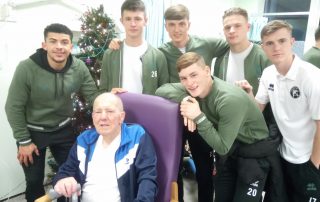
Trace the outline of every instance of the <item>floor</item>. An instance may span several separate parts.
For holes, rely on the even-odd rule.
[[[197,186],[196,182],[193,178],[189,177],[185,178],[184,179],[184,201],[187,202],[196,202],[197,200]],[[5,200],[3,201],[8,202],[26,202],[25,198],[24,200],[24,195],[20,195],[20,196],[15,197],[11,199]]]
[[[197,200],[197,184],[192,173],[189,172],[189,173],[185,175],[183,180],[184,182],[184,201],[187,202],[196,202]],[[26,202],[25,198],[24,200],[24,196],[23,194],[13,198],[2,201],[5,202]]]
[[[198,201],[197,198],[198,200],[197,193],[198,195],[197,188],[197,183],[195,179],[195,176],[191,173],[187,174],[189,175],[184,176],[183,180],[184,192],[184,202],[194,202]]]
[[[184,160],[183,180],[184,190],[184,202],[197,202],[197,185],[194,174],[195,170],[194,169],[196,168],[192,167],[193,164],[188,163],[188,158],[187,158],[185,159]],[[21,194],[21,195],[11,198],[3,200],[0,201],[2,202],[26,202],[26,200],[24,198],[24,194]],[[50,187],[52,186],[48,186],[48,189],[52,188]],[[49,169],[47,166],[46,169]]]

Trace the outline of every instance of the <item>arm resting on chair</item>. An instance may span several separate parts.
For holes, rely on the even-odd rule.
[[[34,201],[37,202],[51,202],[51,201],[56,199],[62,196],[61,194],[60,196],[59,192],[58,194],[52,187],[47,194],[41,197]],[[79,192],[81,189],[81,188],[80,184],[77,184],[77,192],[75,192],[76,196],[78,191]]]

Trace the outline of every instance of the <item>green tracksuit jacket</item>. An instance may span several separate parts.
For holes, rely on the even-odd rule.
[[[168,83],[169,79],[167,63],[163,53],[149,45],[148,46],[147,51],[141,56],[142,62],[142,78],[143,94],[149,94],[154,95],[157,88],[163,84]],[[100,80],[100,91],[110,91],[114,88],[118,87],[122,87],[122,73],[123,69],[122,64],[123,48],[123,44],[122,42],[119,50],[107,50],[104,54],[102,62],[102,66]]]
[[[259,45],[253,43],[253,47],[249,54],[245,59],[244,64],[244,71],[245,79],[252,85],[254,96],[257,92],[259,84],[259,80],[262,74],[264,68],[265,68],[270,65],[271,65],[270,61],[268,60],[265,54]],[[214,76],[226,81],[228,63],[229,55],[230,51],[228,51],[222,56],[217,58],[214,67]]]
[[[197,125],[198,132],[202,137],[218,154],[223,155],[228,153],[235,140],[237,140],[244,143],[251,144],[268,137],[268,130],[262,114],[253,100],[241,89],[225,82],[215,77],[212,88],[208,95],[204,99],[196,98],[199,103],[200,108],[203,113],[194,120],[196,122],[205,116],[206,118]],[[184,97],[188,96],[188,94],[184,87],[179,83],[171,83],[169,84],[165,84],[156,91],[156,95],[178,102],[181,102]]]
[[[211,67],[212,59],[216,57],[218,57],[222,55],[226,52],[228,48],[228,44],[225,40],[221,39],[208,38],[208,39],[195,36],[189,36],[189,40],[186,46],[186,52],[195,52],[202,56],[204,59],[206,64]],[[167,60],[169,73],[170,77],[170,83],[178,82],[180,81],[176,67],[176,63],[178,58],[183,54],[178,48],[174,46],[172,42],[168,42],[159,47],[159,51],[160,49],[164,54]]]
[[[36,130],[36,127],[43,127],[42,131],[51,132],[59,129],[62,122],[72,118],[74,113],[73,104],[73,96],[77,93],[81,93],[87,101],[91,103],[97,94],[97,88],[87,67],[82,61],[72,56],[68,58],[69,65],[60,71],[56,71],[48,66],[48,62],[44,62],[46,57],[46,52],[42,49],[38,49],[36,53],[29,58],[19,63],[15,71],[9,90],[6,102],[5,109],[9,123],[12,128],[14,137],[18,142],[30,139],[30,134],[27,125],[33,125],[33,130]]]
[[[310,48],[303,56],[302,59],[314,65],[319,68],[320,68],[320,49],[316,47],[314,47]]]

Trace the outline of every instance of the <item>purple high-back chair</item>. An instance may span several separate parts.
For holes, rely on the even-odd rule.
[[[158,184],[158,188],[157,202],[162,202],[177,201],[177,190],[176,183],[181,155],[182,137],[182,120],[179,109],[179,104],[160,97],[142,94],[128,93],[120,93],[119,96],[122,100],[126,114],[125,122],[130,123],[137,123],[143,126],[151,136],[155,146],[158,162],[157,161],[158,179],[157,177]],[[173,189],[176,193],[172,193],[172,187],[174,187]]]

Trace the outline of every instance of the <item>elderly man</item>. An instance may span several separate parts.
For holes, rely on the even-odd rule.
[[[156,167],[157,160],[153,144],[151,138],[141,126],[135,124],[131,125],[123,123],[125,115],[121,99],[116,95],[109,93],[103,93],[96,98],[94,102],[92,117],[95,128],[87,130],[78,136],[76,144],[72,147],[67,160],[60,168],[53,182],[55,191],[62,195],[69,197],[77,191],[77,183],[80,183],[82,190],[82,201],[88,201],[93,202],[105,199],[116,202],[125,201],[154,201],[157,191],[157,187],[156,178],[157,174]]]

